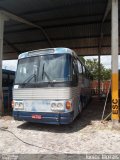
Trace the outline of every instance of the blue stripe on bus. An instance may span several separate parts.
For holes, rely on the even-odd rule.
[[[15,120],[22,120],[32,122],[40,123],[55,124],[68,124],[72,122],[74,117],[74,113],[73,111],[68,113],[53,113],[37,112],[31,112],[17,111],[13,111],[13,115]],[[34,119],[33,120],[32,115],[41,115],[42,117],[42,119]]]

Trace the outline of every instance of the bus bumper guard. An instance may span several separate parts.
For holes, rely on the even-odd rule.
[[[73,112],[63,113],[53,113],[37,112],[31,112],[17,111],[13,111],[13,116],[15,120],[22,120],[30,122],[40,123],[53,124],[68,124],[72,122],[74,118],[74,112],[72,111]],[[40,115],[41,117],[41,119],[34,119],[33,120],[32,115]]]

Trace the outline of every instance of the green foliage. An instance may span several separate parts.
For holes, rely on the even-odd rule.
[[[85,61],[84,56],[79,56],[79,58],[85,65]]]
[[[89,71],[92,73],[94,81],[95,80],[97,80],[99,76],[99,72],[98,63],[97,59],[89,60],[89,59],[85,61],[85,63]],[[111,69],[107,69],[104,67],[102,63],[100,65],[100,80],[104,81],[105,80],[110,80],[111,78]]]

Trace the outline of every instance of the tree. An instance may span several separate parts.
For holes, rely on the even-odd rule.
[[[111,78],[111,69],[104,69],[104,73],[103,71],[104,75],[104,78],[102,79],[106,80],[110,80]]]
[[[89,60],[89,59],[85,61],[85,65],[86,65],[88,69],[91,73],[93,75],[93,79],[96,80],[98,79],[99,73],[98,63],[97,59]],[[100,80],[104,81],[105,80],[110,80],[111,78],[111,69],[107,69],[104,67],[102,63],[100,65]]]
[[[79,58],[85,65],[85,61],[84,56],[79,56]]]

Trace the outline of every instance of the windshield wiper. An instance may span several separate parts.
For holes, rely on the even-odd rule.
[[[36,74],[34,74],[30,75],[27,79],[25,79],[22,83],[24,86],[30,82],[35,76],[36,79]]]
[[[45,63],[43,64],[42,75],[42,81],[43,79],[44,74],[47,78],[50,84],[52,84],[52,81],[48,74],[46,72],[44,68],[45,68]]]

